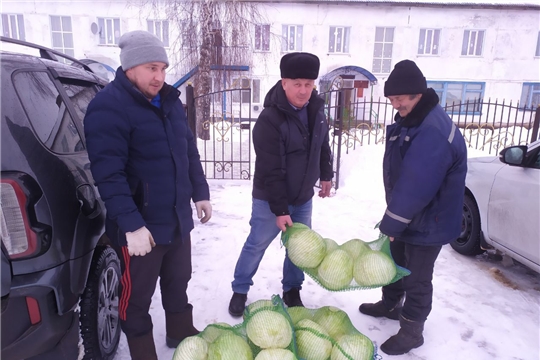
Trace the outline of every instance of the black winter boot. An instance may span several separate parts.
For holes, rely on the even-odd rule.
[[[385,353],[389,355],[399,355],[407,353],[411,350],[420,347],[424,342],[423,334],[424,322],[410,320],[401,315],[399,319],[400,323],[400,329],[397,334],[391,337],[381,345],[380,349]]]
[[[183,340],[187,337],[192,336],[199,334],[199,332],[193,325],[193,319],[192,312],[193,308],[191,304],[188,304],[188,310],[178,313],[165,312],[166,328],[166,343],[169,348],[176,348],[180,343]]]
[[[245,305],[247,300],[247,294],[242,294],[234,292],[232,298],[231,298],[228,310],[230,314],[234,317],[239,317],[243,315],[245,309]]]
[[[384,304],[382,300],[376,303],[365,303],[360,305],[359,310],[362,313],[374,317],[385,317],[394,320],[399,320],[399,316],[401,312],[402,306],[398,305],[390,309]]]
[[[289,307],[301,306],[302,307],[304,306],[300,297],[299,288],[292,288],[288,291],[283,293],[283,297],[282,299],[285,304]]]
[[[127,339],[128,345],[132,360],[158,360],[155,347],[152,330],[150,332],[142,336],[134,337],[128,337]]]

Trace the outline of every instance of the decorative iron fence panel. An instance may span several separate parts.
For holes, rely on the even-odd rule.
[[[468,102],[447,104],[444,109],[463,134],[469,148],[481,150],[494,155],[507,146],[530,143],[538,138],[540,119],[540,107],[533,109],[525,109],[517,104],[476,100]],[[386,134],[386,126],[392,123],[396,112],[388,101],[379,99],[351,98],[349,89],[342,88],[319,94],[325,99],[325,110],[330,127],[330,132],[332,151],[334,156],[335,188],[339,187],[339,169],[343,152],[347,153],[359,146],[371,144],[384,144]]]
[[[449,115],[462,132],[469,147],[487,152],[494,155],[507,146],[527,144],[538,139],[538,127],[540,119],[540,107],[536,109],[525,109],[517,104],[494,101],[496,102],[477,100],[468,102],[447,104],[444,108]]]
[[[186,105],[190,127],[197,136],[197,144],[206,177],[210,179],[252,179],[255,159],[252,141],[252,130],[256,119],[251,119],[251,89],[247,88],[220,91],[196,97],[193,96],[193,87],[187,86]],[[525,109],[516,104],[494,101],[475,100],[468,102],[447,104],[444,109],[461,131],[469,147],[495,155],[504,147],[520,144],[526,144],[538,139],[540,120],[540,107],[533,109]],[[339,188],[339,172],[342,154],[353,150],[358,146],[377,144],[385,144],[386,126],[392,123],[396,112],[388,101],[362,98],[351,98],[349,89],[342,88],[319,94],[325,101],[325,111],[330,127],[331,146],[334,159],[334,188]]]
[[[207,179],[251,179],[254,163],[252,140],[252,130],[254,122],[251,121],[251,102],[245,99],[251,99],[251,89],[247,88],[220,91],[196,97],[193,96],[193,88],[189,85],[186,89],[186,105],[190,127],[196,136],[198,149],[201,159],[202,166]]]

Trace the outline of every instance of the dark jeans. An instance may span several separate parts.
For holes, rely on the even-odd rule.
[[[383,296],[383,301],[388,308],[392,308],[397,305],[405,294],[405,301],[401,312],[405,318],[415,321],[425,321],[431,311],[433,290],[432,279],[434,265],[442,246],[435,246],[413,245],[396,240],[390,243],[390,247],[394,260],[397,264],[410,270],[411,274],[396,282],[382,288]]]
[[[129,256],[127,246],[115,248],[121,262],[121,268],[122,274],[120,288],[119,311],[121,328],[128,338],[145,335],[154,329],[149,311],[152,297],[155,291],[158,277],[160,278],[160,285],[163,309],[167,312],[177,313],[192,310],[188,303],[187,290],[188,283],[191,278],[192,267],[191,262],[191,245],[190,236],[182,242],[178,240],[168,245],[156,245],[151,252],[143,256]]]

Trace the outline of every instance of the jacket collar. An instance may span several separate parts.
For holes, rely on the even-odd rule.
[[[439,102],[439,98],[435,91],[431,88],[428,88],[426,92],[422,96],[420,100],[413,109],[406,117],[402,117],[396,112],[395,119],[396,123],[397,123],[403,127],[414,127],[419,125],[423,122],[425,118],[431,111]]]

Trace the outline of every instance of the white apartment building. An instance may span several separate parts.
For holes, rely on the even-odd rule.
[[[383,97],[384,82],[395,64],[400,60],[409,59],[416,61],[431,86],[438,92],[442,103],[487,98],[517,102],[528,108],[535,108],[540,102],[540,3],[536,0],[335,0],[255,1],[262,15],[261,23],[252,25],[253,65],[240,75],[252,88],[250,100],[241,96],[235,101],[244,102],[252,101],[252,118],[258,115],[266,92],[279,80],[279,58],[288,51],[303,51],[317,54],[322,62],[318,84],[321,91],[336,85],[334,81],[338,75],[344,84],[354,88],[351,96],[357,99]],[[60,50],[79,59],[91,59],[102,64],[111,71],[119,66],[118,38],[125,32],[140,29],[152,31],[167,44],[180,32],[165,15],[165,11],[156,17],[128,0],[75,0],[41,1],[1,0],[1,19],[3,36],[24,40]],[[169,72],[167,81],[174,84],[186,74]],[[3,43],[1,48],[8,50],[12,47]]]

